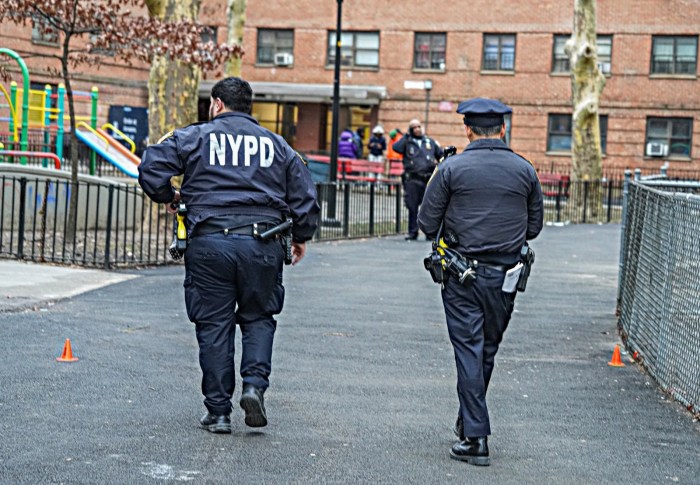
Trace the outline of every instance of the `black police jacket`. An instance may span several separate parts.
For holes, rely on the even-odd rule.
[[[441,164],[428,184],[423,202],[419,210],[418,221],[421,230],[430,237],[435,237],[444,219],[444,231],[453,231],[457,236],[459,242],[456,248],[462,254],[486,263],[499,264],[511,264],[518,261],[520,250],[525,241],[533,239],[539,234],[543,226],[543,201],[541,187],[534,167],[525,159],[515,153],[499,139],[479,139],[470,143],[462,153],[447,159]]]
[[[139,183],[147,195],[156,202],[165,203],[171,202],[175,194],[171,184],[171,177],[184,174],[181,190],[182,199],[188,209],[187,220],[188,230],[192,231],[197,224],[209,218],[230,215],[259,216],[280,221],[290,215],[293,220],[293,241],[304,242],[311,239],[317,227],[319,209],[315,188],[308,169],[296,153],[281,137],[262,127],[249,115],[237,112],[224,112],[208,122],[196,123],[175,131],[156,144],[149,146],[144,153],[139,169]]]
[[[426,136],[416,138],[407,134],[391,146],[393,150],[403,155],[404,172],[414,174],[430,174],[434,169],[436,162],[442,155],[442,150],[438,144],[432,139]]]

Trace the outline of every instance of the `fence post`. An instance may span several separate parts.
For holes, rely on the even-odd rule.
[[[106,238],[105,255],[105,260],[104,265],[105,269],[110,269],[110,256],[111,234],[113,204],[114,194],[114,185],[110,184],[108,191],[107,216]]]
[[[344,192],[343,209],[344,213],[343,220],[343,231],[344,237],[349,237],[349,229],[350,207],[350,185],[348,182],[344,182]]]
[[[26,193],[27,179],[23,176],[20,180],[20,196],[18,212],[19,212],[18,231],[18,259],[23,259],[23,252],[25,224],[26,200]]]
[[[375,209],[375,183],[370,183],[370,190],[369,213],[369,235],[372,236],[374,235]]]
[[[628,203],[629,187],[632,172],[627,168],[624,173],[623,194],[621,222],[619,260],[618,282],[617,305],[617,309],[619,314],[620,303],[620,299],[622,291],[621,283],[625,264],[625,249],[624,245],[625,239],[626,219]]]
[[[560,180],[558,182],[558,186],[556,199],[555,203],[556,213],[557,214],[556,218],[556,222],[560,222],[561,220],[561,199],[563,188],[563,182],[564,181]]]
[[[583,212],[582,223],[586,223],[587,221],[587,209],[588,197],[589,185],[589,181],[584,181],[584,193],[583,208]]]
[[[395,193],[396,193],[395,208],[395,217],[396,215],[395,224],[395,230],[396,234],[401,234],[401,213],[402,185],[397,183]]]
[[[611,180],[606,180],[605,183],[607,183],[607,223],[611,223],[611,218],[612,198],[612,186],[613,184]]]

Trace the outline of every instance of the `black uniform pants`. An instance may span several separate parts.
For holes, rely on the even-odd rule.
[[[240,328],[242,335],[241,375],[243,383],[251,384],[262,391],[268,388],[271,369],[272,346],[276,325],[274,316],[282,311],[285,290],[282,284],[282,272],[284,253],[280,243],[276,240],[261,242],[250,236],[218,232],[192,238],[185,254],[186,275],[184,284],[186,306],[189,319],[196,325],[196,333],[199,346],[199,359],[202,372],[202,389],[205,405],[209,412],[218,415],[228,415],[231,411],[231,399],[235,384],[234,343],[236,323]]]
[[[477,278],[469,288],[465,288],[453,276],[449,279],[442,293],[449,336],[453,346],[457,370],[457,389],[460,406],[460,414],[463,419],[465,436],[470,437],[486,436],[491,434],[490,424],[486,400],[486,393],[494,366],[495,356],[510,319],[514,303],[515,293],[506,294],[501,290],[505,272],[480,265],[477,269]]]
[[[417,236],[419,228],[418,227],[417,218],[420,205],[421,204],[426,190],[427,184],[425,180],[409,175],[406,179],[404,201],[408,211],[408,234],[413,237]]]

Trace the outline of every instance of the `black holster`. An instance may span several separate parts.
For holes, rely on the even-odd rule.
[[[526,242],[521,249],[520,255],[523,266],[519,276],[516,288],[520,293],[525,291],[530,274],[531,268],[535,260],[535,253]]]

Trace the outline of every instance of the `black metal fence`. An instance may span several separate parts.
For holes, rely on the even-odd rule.
[[[154,265],[169,262],[167,248],[172,237],[173,217],[167,213],[162,205],[152,203],[134,184],[80,181],[76,187],[69,180],[58,178],[3,175],[0,197],[2,204],[0,215],[0,256],[42,262],[48,262],[107,268],[123,266]],[[70,195],[73,190],[78,190],[78,205],[74,231],[69,233],[68,220]]]
[[[133,182],[84,177],[75,188],[79,193],[75,232],[69,235],[68,220],[70,193],[74,189],[67,174],[38,169],[42,175],[6,174],[2,176],[2,192],[0,196],[0,256],[37,261],[109,268],[170,263],[167,248],[172,238],[173,220],[162,205],[152,203]],[[335,184],[325,183],[317,185],[322,214],[315,240],[328,240],[393,235],[406,232],[408,215],[403,202],[403,191],[400,182],[360,182],[340,181]],[[620,220],[622,211],[622,182],[615,181],[542,184],[545,195],[545,219],[549,222],[614,222]]]
[[[694,412],[700,414],[700,303],[700,184],[662,181],[644,182],[629,182],[623,225],[618,296],[619,326],[623,340],[633,356],[644,365],[664,389]]]

